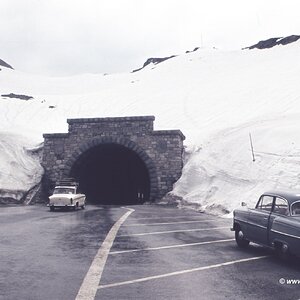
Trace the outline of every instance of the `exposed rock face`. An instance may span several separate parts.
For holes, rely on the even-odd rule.
[[[249,47],[243,48],[244,49],[266,49],[271,48],[278,45],[285,45],[297,41],[300,37],[299,35],[293,35],[286,37],[282,38],[284,37],[271,38],[267,40],[261,41],[256,44]]]
[[[0,66],[1,66],[12,69],[14,68],[8,64],[4,61],[0,59]]]
[[[300,36],[298,35],[292,35],[281,39],[279,42],[279,44],[285,45],[296,41],[299,39],[300,39]]]
[[[144,68],[148,65],[152,63],[154,64],[158,64],[166,60],[170,59],[174,57],[176,57],[176,55],[172,55],[172,56],[161,58],[151,58],[147,59],[145,63],[144,62],[143,67],[140,68],[132,71],[132,72],[136,72],[139,71]]]
[[[188,50],[185,52],[186,54],[194,52],[198,50],[200,48],[198,47],[197,47],[192,50]]]
[[[5,94],[1,95],[1,97],[6,98],[13,98],[27,101],[28,100],[33,99],[33,97],[31,96],[17,94],[11,93],[9,94]]]

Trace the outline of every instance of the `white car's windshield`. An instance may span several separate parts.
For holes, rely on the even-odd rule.
[[[298,202],[293,203],[291,208],[292,210],[292,215],[300,215],[300,201],[296,201]]]
[[[55,188],[53,194],[75,194],[75,189],[73,188]]]

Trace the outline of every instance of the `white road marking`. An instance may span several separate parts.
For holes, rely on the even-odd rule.
[[[132,284],[142,282],[153,280],[170,277],[173,276],[181,275],[189,273],[195,272],[212,269],[225,266],[241,263],[251,261],[257,260],[269,257],[270,256],[257,256],[259,257],[254,257],[243,259],[236,260],[218,264],[201,267],[186,270],[168,273],[159,275],[141,278],[134,280],[119,282],[110,284],[102,285],[101,285],[97,288],[101,289],[115,287]]]
[[[222,240],[219,240],[202,242],[194,243],[181,244],[166,246],[157,247],[149,248],[136,249],[128,250],[113,251],[109,253],[111,255],[127,253],[145,251],[150,251],[167,249],[176,248],[193,246],[210,244],[227,242],[236,240],[234,239],[226,239]]]
[[[199,223],[208,222],[211,220],[197,220],[192,221],[188,221],[172,222],[156,223],[151,223],[137,224],[139,223],[123,225],[123,227],[138,226],[149,226],[166,225],[183,224]]]
[[[127,208],[129,211],[124,214],[112,227],[106,237],[98,251],[85,277],[77,295],[75,300],[94,300],[101,279],[102,273],[104,269],[108,255],[113,243],[117,233],[119,229],[122,224],[134,210]]]
[[[231,227],[225,226],[221,226],[223,227],[216,227],[206,228],[188,229],[179,230],[167,231],[152,232],[144,233],[137,233],[133,234],[119,235],[116,237],[120,237],[137,236],[153,235],[160,234],[170,233],[185,232],[202,231],[212,230],[219,229],[225,229],[225,228],[229,229]]]
[[[176,219],[189,218],[193,218],[202,219],[203,217],[199,215],[200,216],[172,216],[166,217],[168,216],[164,217],[149,217],[139,218],[135,218],[135,220],[153,220],[170,219]],[[214,220],[217,219],[217,217],[214,219],[215,218],[207,219],[208,220]]]

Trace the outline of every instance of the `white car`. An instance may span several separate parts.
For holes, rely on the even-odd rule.
[[[49,203],[48,205],[50,209],[50,211],[54,211],[55,208],[69,208],[69,207],[75,210],[75,209],[81,207],[83,210],[85,207],[86,197],[85,195],[78,192],[78,185],[69,185],[65,186],[61,185],[57,185],[53,191],[53,195],[49,197]]]

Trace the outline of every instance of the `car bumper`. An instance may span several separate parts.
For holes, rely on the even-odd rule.
[[[47,204],[48,207],[54,207],[57,208],[55,207],[59,208],[70,207],[74,207],[77,205],[73,204]]]

